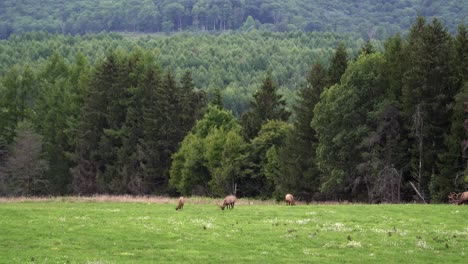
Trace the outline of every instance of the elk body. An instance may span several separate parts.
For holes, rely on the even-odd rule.
[[[468,192],[463,192],[459,197],[457,203],[458,205],[466,203],[468,203]]]
[[[291,194],[286,194],[285,196],[285,200],[287,205],[295,205],[295,201],[293,195]]]
[[[458,205],[466,203],[468,203],[468,192],[458,193],[453,192],[447,197],[449,198],[449,202],[453,204],[458,204]]]
[[[178,207],[177,205],[176,210],[178,210],[183,209],[184,203],[184,198],[185,197],[181,196],[178,201]]]
[[[232,209],[234,208],[234,205],[236,201],[236,196],[232,195],[231,195],[224,197],[223,205],[218,205],[223,211],[225,208]]]

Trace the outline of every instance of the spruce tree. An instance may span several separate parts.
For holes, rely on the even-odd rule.
[[[404,113],[408,130],[410,131],[411,175],[417,181],[418,187],[426,198],[430,198],[429,187],[431,179],[440,173],[438,166],[438,154],[444,150],[444,135],[449,127],[452,108],[451,103],[457,91],[452,79],[453,74],[452,55],[452,43],[450,35],[438,20],[434,19],[431,24],[426,25],[424,18],[418,17],[412,27],[408,38],[407,53],[408,58],[411,63],[404,75],[402,100]]]
[[[310,126],[314,115],[313,109],[320,99],[320,95],[327,84],[327,70],[322,63],[316,62],[312,67],[307,78],[307,83],[299,89],[297,102],[293,107],[295,116],[294,127],[291,134],[289,134],[283,148],[278,149],[278,154],[281,158],[279,160],[281,165],[280,170],[283,176],[289,178],[288,182],[290,182],[289,191],[298,194],[306,200],[310,201],[319,188],[320,181],[319,176],[319,172],[315,164],[316,149],[318,142],[315,130]]]
[[[341,77],[345,71],[347,67],[348,63],[348,55],[346,49],[346,48],[343,43],[340,43],[337,48],[332,58],[331,63],[328,74],[329,80],[328,84],[330,85],[339,84],[340,82]]]
[[[287,121],[290,115],[290,113],[285,109],[286,104],[285,100],[277,92],[278,88],[271,75],[271,73],[268,73],[260,88],[253,96],[254,100],[250,102],[250,110],[244,114],[241,119],[243,137],[247,140],[253,139],[257,134],[263,124],[270,120],[278,120]]]
[[[112,145],[109,139],[111,132],[116,130],[109,130],[111,121],[109,117],[110,102],[113,86],[117,84],[119,63],[115,54],[110,54],[97,66],[91,80],[88,95],[86,96],[85,103],[76,134],[76,148],[74,158],[76,165],[72,170],[72,188],[75,193],[84,194],[90,194],[107,191],[107,183],[112,180],[104,177],[108,166],[115,156]],[[108,135],[104,136],[104,130],[108,130]],[[106,138],[104,143],[102,138]],[[108,146],[107,150],[104,146]]]
[[[162,180],[160,174],[161,170],[159,142],[160,141],[159,130],[161,129],[159,120],[160,115],[159,110],[160,104],[156,102],[160,99],[158,93],[161,89],[162,83],[162,72],[157,68],[148,68],[145,73],[142,87],[144,95],[142,99],[143,125],[143,137],[141,143],[146,162],[144,163],[145,167],[143,181],[147,183],[148,190],[152,192],[157,189],[161,189]]]
[[[431,197],[435,201],[442,202],[446,201],[449,193],[453,191],[464,191],[466,168],[466,158],[468,146],[466,142],[467,135],[465,121],[466,121],[465,104],[468,100],[468,81],[467,77],[468,73],[468,36],[466,28],[464,24],[460,24],[454,44],[454,55],[452,64],[454,67],[454,75],[453,77],[455,89],[459,91],[454,99],[450,128],[450,132],[446,134],[444,140],[446,150],[438,154],[440,161],[438,165],[440,173],[432,175],[431,182]]]

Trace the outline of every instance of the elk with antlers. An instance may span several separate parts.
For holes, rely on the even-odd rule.
[[[181,196],[178,201],[178,207],[177,205],[176,210],[178,210],[183,209],[184,203],[184,198],[185,197]]]
[[[295,201],[293,195],[291,194],[286,194],[285,196],[285,200],[287,205],[295,205]]]
[[[218,205],[223,211],[225,208],[232,209],[234,208],[234,205],[236,201],[236,196],[232,195],[228,195],[230,196],[226,196],[223,201],[223,205]]]
[[[454,204],[458,204],[458,205],[466,203],[468,203],[468,192],[459,193],[451,192],[448,197],[450,203]]]

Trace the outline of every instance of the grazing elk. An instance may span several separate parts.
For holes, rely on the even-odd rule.
[[[459,193],[451,192],[449,196],[448,195],[449,201],[450,203],[454,204],[458,204],[458,205],[466,203],[468,203],[468,192]]]
[[[184,198],[185,197],[181,196],[178,201],[178,207],[177,205],[176,210],[178,210],[183,209],[184,203]]]
[[[234,205],[236,201],[236,196],[232,195],[231,195],[224,197],[223,205],[218,205],[223,211],[225,208],[232,209],[234,208]]]
[[[293,195],[291,194],[286,194],[285,196],[285,200],[287,205],[295,205],[295,201]]]

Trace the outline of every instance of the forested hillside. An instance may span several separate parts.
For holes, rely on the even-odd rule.
[[[57,33],[83,34],[92,32],[113,31],[148,32],[201,31],[247,30],[257,28],[278,31],[291,31],[299,29],[307,31],[332,31],[340,33],[354,33],[365,38],[371,37],[383,39],[398,32],[406,32],[415,16],[419,14],[428,18],[439,17],[451,32],[455,32],[457,23],[466,17],[468,10],[468,2],[458,0],[439,1],[425,0],[317,0],[313,1],[291,0],[159,0],[77,0],[73,1],[55,0],[2,0],[0,4],[0,38],[5,38],[14,33],[42,30]]]
[[[418,16],[406,36],[395,35],[378,48],[368,41],[350,48],[347,41],[332,34],[278,33],[259,33],[193,36],[182,34],[171,37],[130,39],[111,34],[76,37],[35,33],[12,37],[2,43],[2,74],[0,81],[0,195],[39,195],[112,193],[117,194],[170,194],[221,196],[236,190],[239,197],[280,197],[290,191],[302,200],[345,200],[376,202],[397,202],[414,200],[415,191],[409,185],[414,184],[426,201],[443,202],[450,191],[460,191],[466,189],[466,138],[464,105],[468,98],[468,33],[462,22],[453,36],[438,19],[428,21]],[[235,116],[224,103],[236,100],[247,102]],[[207,74],[196,77],[191,71],[205,68]],[[289,93],[281,92],[280,85],[290,88]],[[318,47],[330,43],[332,49]]]
[[[346,46],[351,58],[356,57],[364,41],[353,36],[319,32],[309,33],[300,32],[278,33],[252,31],[243,33],[227,33],[216,35],[206,33],[202,34],[179,34],[171,36],[151,36],[107,34],[89,35],[84,36],[54,35],[46,33],[35,32],[17,36],[13,35],[9,39],[0,41],[0,76],[4,75],[10,67],[16,64],[41,66],[53,53],[57,53],[68,61],[73,62],[78,51],[84,55],[92,65],[102,59],[112,50],[121,49],[127,51],[131,51],[139,47],[145,50],[151,50],[154,54],[155,59],[164,67],[171,69],[174,75],[180,78],[186,71],[191,71],[195,86],[208,92],[210,96],[218,89],[222,91],[226,108],[231,109],[238,116],[245,111],[252,94],[257,89],[265,72],[270,71],[280,86],[281,92],[287,95],[288,103],[292,103],[293,91],[297,89],[298,85],[304,82],[310,65],[317,59],[327,64],[338,44],[342,43]],[[372,41],[377,48],[381,49],[383,45],[378,41]]]

